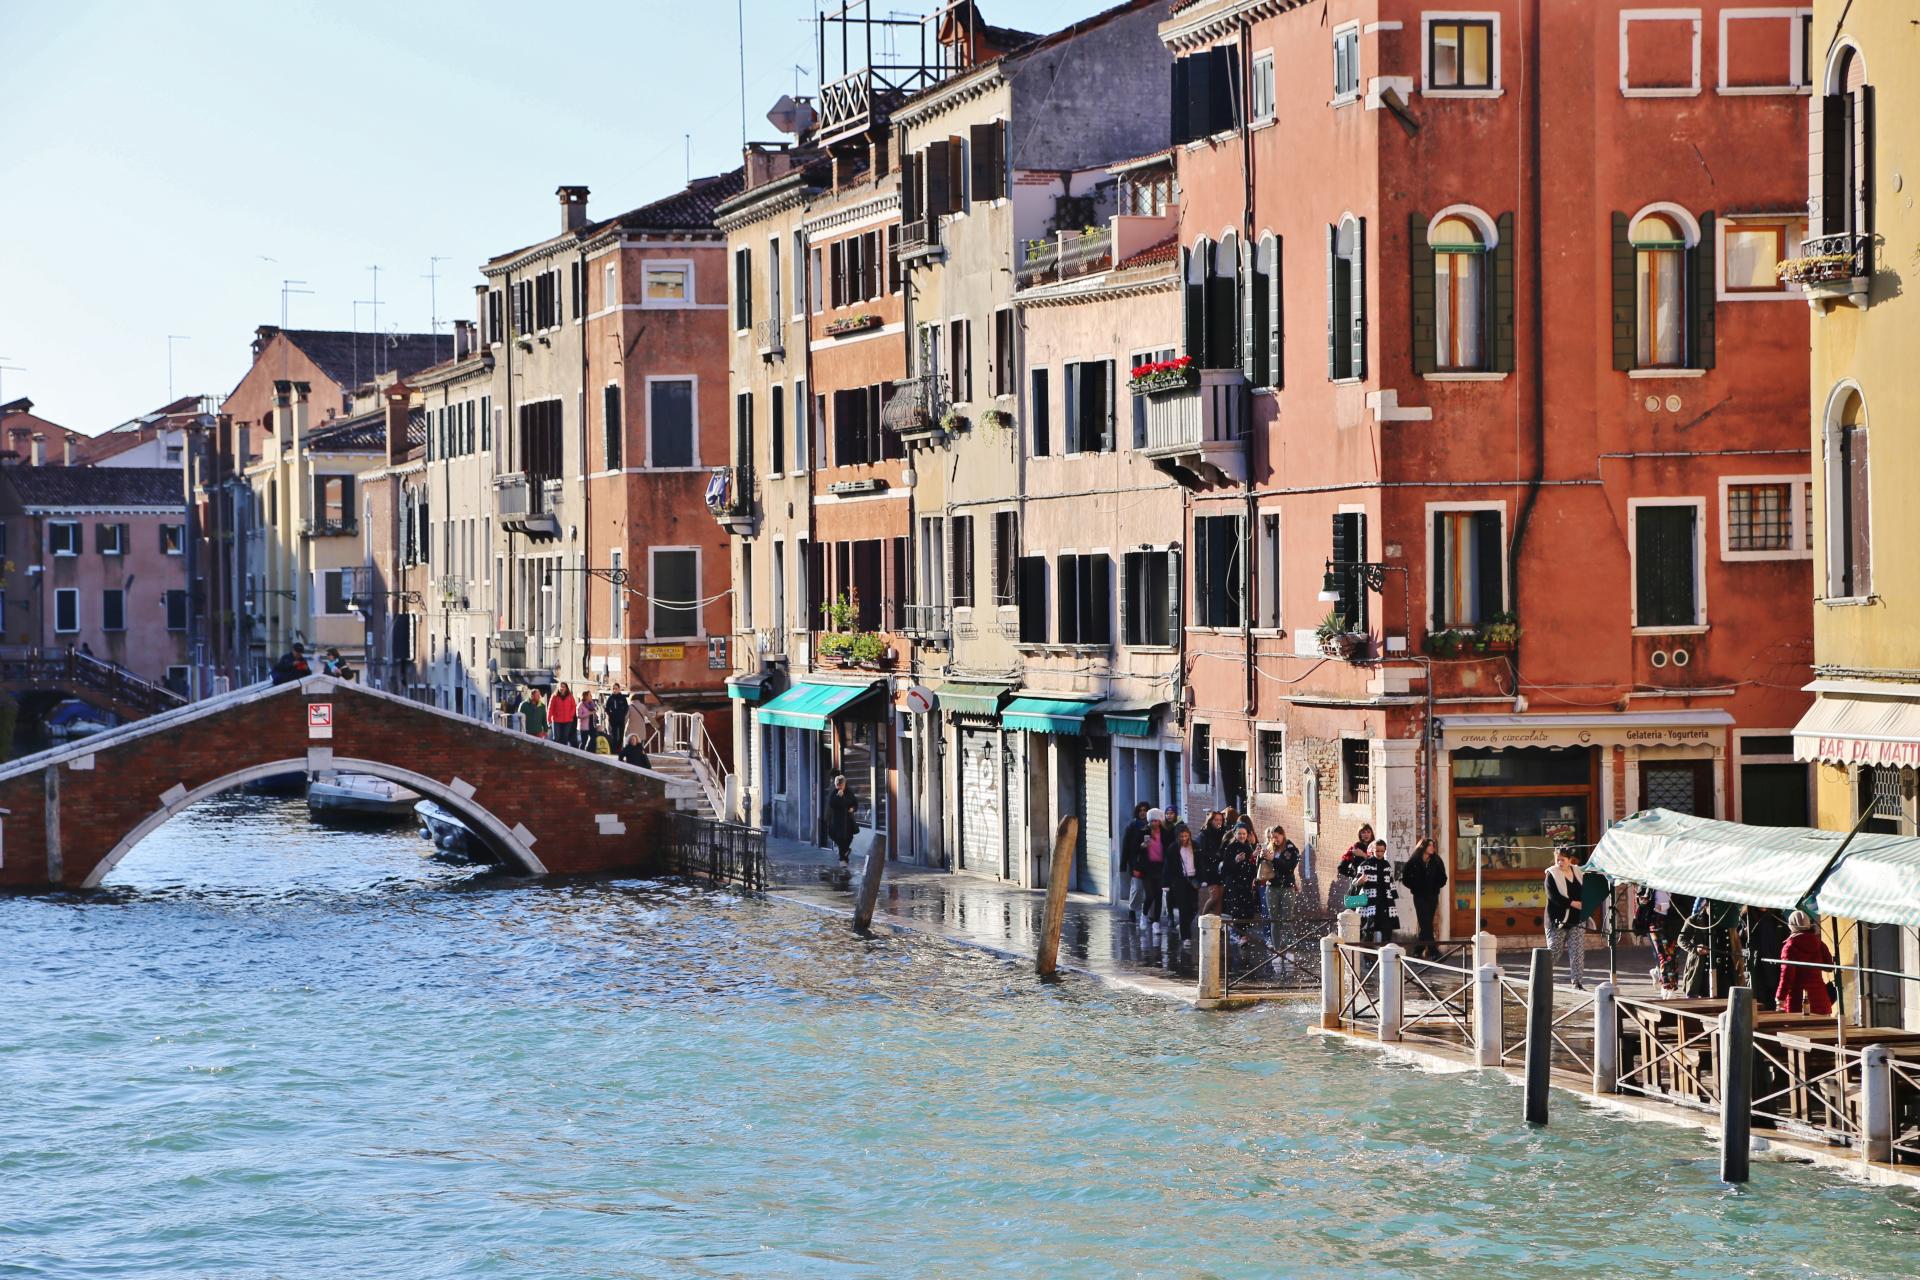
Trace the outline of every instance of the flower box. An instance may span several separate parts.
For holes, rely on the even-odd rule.
[[[1136,367],[1130,371],[1129,390],[1135,395],[1189,388],[1197,383],[1198,373],[1191,356],[1183,356],[1173,360],[1153,362]]]
[[[1778,278],[1785,283],[1803,285],[1849,281],[1856,273],[1855,255],[1848,253],[1826,253],[1782,260],[1777,267]]]
[[[876,314],[864,314],[837,319],[829,322],[825,327],[827,336],[838,337],[871,330],[881,326],[881,317]]]

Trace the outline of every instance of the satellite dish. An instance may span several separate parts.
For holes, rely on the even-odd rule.
[[[812,107],[804,100],[797,100],[789,95],[782,95],[765,117],[778,131],[798,137],[811,128],[817,117]]]

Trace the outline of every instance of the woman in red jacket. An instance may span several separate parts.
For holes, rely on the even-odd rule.
[[[578,746],[576,727],[578,704],[568,684],[562,681],[551,698],[548,707],[553,740],[561,745]]]
[[[1828,947],[1820,940],[1813,921],[1804,910],[1794,910],[1789,917],[1790,936],[1781,953],[1781,974],[1776,994],[1776,1006],[1783,1011],[1827,1015],[1833,1011],[1824,970],[1834,965],[1834,959]]]

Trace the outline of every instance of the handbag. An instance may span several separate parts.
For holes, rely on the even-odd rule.
[[[1255,881],[1259,884],[1271,883],[1275,878],[1275,869],[1271,860],[1263,859],[1258,862],[1255,874]]]
[[[1348,894],[1344,900],[1344,904],[1347,908],[1358,909],[1366,907],[1369,900],[1366,894]]]

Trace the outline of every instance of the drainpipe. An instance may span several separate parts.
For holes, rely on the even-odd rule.
[[[581,511],[580,526],[582,530],[581,567],[583,571],[592,567],[592,537],[589,452],[590,436],[587,423],[590,400],[588,383],[589,373],[588,340],[584,313],[579,319],[580,381],[579,431],[581,470]],[[583,680],[588,678],[590,668],[591,634],[591,575],[582,571],[578,576],[581,584],[583,628],[580,675]],[[583,243],[577,251],[577,262],[581,287],[581,304],[585,304],[588,283],[585,248]],[[625,397],[623,392],[621,410],[625,411]]]
[[[1540,0],[1528,0],[1525,13],[1525,77],[1522,90],[1526,95],[1527,242],[1530,283],[1527,360],[1532,461],[1525,494],[1516,517],[1508,552],[1509,603],[1517,607],[1519,599],[1520,569],[1523,546],[1544,477],[1544,353],[1542,220],[1541,209],[1541,100],[1537,85],[1540,63]],[[1520,693],[1520,658],[1517,650],[1509,656],[1514,674],[1514,694]]]
[[[1236,108],[1244,114],[1239,127],[1243,184],[1243,225],[1239,252],[1250,267],[1255,260],[1255,187],[1251,130],[1244,116],[1246,105],[1243,100]],[[1250,392],[1243,408],[1247,415],[1242,431],[1246,538],[1242,541],[1244,555],[1258,537],[1255,485],[1255,455]],[[1250,722],[1257,713],[1258,677],[1252,624],[1253,592],[1243,590],[1242,599],[1244,663],[1246,684],[1243,714]],[[1243,19],[1239,24],[1238,56],[1241,62],[1240,84],[1251,85],[1251,24]],[[1243,320],[1246,301],[1242,300],[1235,320],[1244,341],[1251,337]],[[1242,583],[1253,584],[1252,559],[1250,553]],[[1241,367],[1245,368],[1252,352],[1241,352]],[[1240,290],[1247,288],[1246,274],[1240,274]]]

